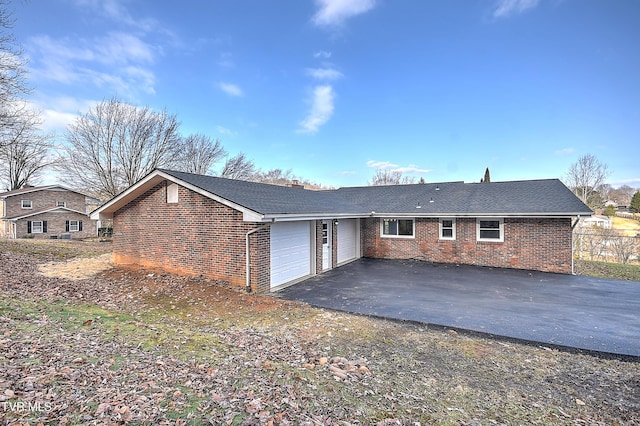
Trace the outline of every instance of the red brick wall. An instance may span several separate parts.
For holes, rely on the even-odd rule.
[[[571,273],[571,222],[570,218],[548,219],[504,218],[504,242],[476,242],[476,218],[457,218],[456,223],[456,237],[455,241],[439,240],[439,222],[438,218],[415,219],[415,239],[380,238],[380,219],[375,218],[362,219],[362,237],[363,253],[365,257],[380,258],[417,259],[434,262],[467,264],[485,266],[537,270],[550,272]]]
[[[233,285],[244,288],[246,284],[246,233],[261,225],[256,223],[246,223],[242,221],[242,213],[180,186],[178,203],[166,203],[166,182],[156,186],[114,213],[114,228],[113,245],[115,262],[121,264],[135,264],[185,275],[199,275],[226,281]],[[250,236],[251,268],[251,283],[253,291],[269,291],[269,247],[270,235],[268,227],[256,232]]]

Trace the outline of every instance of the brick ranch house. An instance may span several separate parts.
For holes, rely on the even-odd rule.
[[[49,186],[27,187],[7,192],[0,193],[0,237],[11,238],[23,238],[28,237],[38,239],[62,238],[77,239],[97,236],[96,222],[89,217],[87,213],[88,201],[92,199],[80,193],[59,185],[47,185]]]
[[[566,273],[572,273],[572,228],[580,217],[589,216],[594,213],[557,179],[483,183],[454,182],[387,186],[350,187],[334,190],[316,191],[220,178],[158,169],[93,212],[92,219],[112,219],[114,259],[117,264],[135,264],[187,275],[201,275],[246,287],[247,291],[269,292],[360,258],[415,259],[433,262],[454,263]]]

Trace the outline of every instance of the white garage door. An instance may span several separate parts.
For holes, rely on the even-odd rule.
[[[341,219],[338,223],[337,250],[337,263],[340,263],[352,260],[358,257],[358,234],[357,229],[358,219]]]
[[[294,280],[311,274],[311,253],[310,222],[288,222],[274,223],[271,227],[270,247],[271,265],[271,288],[275,287]]]

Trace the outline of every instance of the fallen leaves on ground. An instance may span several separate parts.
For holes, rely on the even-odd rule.
[[[147,270],[119,269],[94,270],[83,279],[47,277],[38,272],[71,260],[81,269],[86,252],[94,257],[106,249],[98,243],[41,246],[26,241],[0,242],[0,414],[9,424],[182,425],[213,424],[242,425],[405,425],[428,424],[475,425],[493,424],[640,425],[640,364],[631,360],[608,359],[439,330],[418,324],[387,321],[315,309],[300,303],[236,291],[223,283],[195,277],[189,278]]]

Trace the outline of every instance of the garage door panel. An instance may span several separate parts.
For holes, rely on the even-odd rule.
[[[311,253],[310,222],[284,222],[272,225],[271,230],[271,287],[275,287],[308,275],[311,273]]]
[[[355,259],[358,257],[358,226],[357,228],[358,223],[357,219],[344,219],[339,221],[338,225],[337,258],[337,263],[341,263]]]

